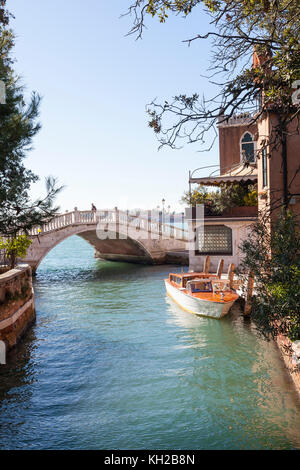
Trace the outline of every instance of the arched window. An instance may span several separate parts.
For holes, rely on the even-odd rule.
[[[243,136],[241,140],[241,160],[245,162],[254,163],[255,161],[255,146],[254,142],[253,137],[249,132],[246,132]]]

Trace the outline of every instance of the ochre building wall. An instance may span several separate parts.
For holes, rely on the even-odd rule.
[[[251,125],[222,125],[222,123],[219,127],[219,145],[220,165],[220,169],[221,175],[228,172],[230,168],[234,165],[240,164],[241,160],[241,140],[245,132],[250,132],[253,136],[254,140],[258,139],[257,138],[257,124]]]

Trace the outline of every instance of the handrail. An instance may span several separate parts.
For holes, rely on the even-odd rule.
[[[169,235],[170,237],[184,240],[188,240],[188,231],[170,224],[165,223],[161,220],[155,221],[150,220],[144,217],[133,217],[127,212],[116,209],[111,210],[87,211],[80,211],[76,210],[56,215],[51,221],[40,226],[35,227],[29,231],[29,236],[38,236],[73,225],[93,225],[115,223],[129,227],[134,227],[137,229],[142,229],[147,232],[155,233],[161,235]],[[106,214],[103,216],[100,214],[102,213]]]

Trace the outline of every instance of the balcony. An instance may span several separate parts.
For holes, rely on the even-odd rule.
[[[257,177],[257,169],[255,164],[242,164],[232,166],[228,168],[221,175],[219,165],[210,166],[198,168],[189,174],[190,193],[190,205],[204,204],[204,217],[210,221],[223,219],[246,220],[255,220],[258,216],[257,193],[256,189]],[[192,191],[191,185],[196,183],[201,187],[220,187],[219,192],[212,188],[210,192],[205,189],[201,192],[201,189]],[[204,176],[205,173],[209,172],[209,176]],[[192,198],[196,192],[195,199]],[[197,196],[198,191],[199,197]]]
[[[250,164],[242,163],[237,165],[233,165],[227,168],[225,168],[225,172],[220,173],[220,165],[214,165],[203,167],[201,167],[189,172],[189,184],[197,184],[207,186],[217,186],[245,182],[253,183],[253,184],[257,183],[257,169],[256,164]],[[209,173],[209,176],[204,176],[204,173]]]

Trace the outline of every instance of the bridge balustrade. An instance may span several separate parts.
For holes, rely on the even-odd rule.
[[[118,223],[122,225],[134,227],[138,230],[142,230],[160,235],[169,238],[174,238],[180,240],[188,240],[188,231],[160,221],[152,221],[146,218],[130,215],[128,211],[112,210],[90,211],[81,211],[75,210],[75,211],[57,215],[54,219],[40,227],[34,227],[29,233],[29,235],[34,236],[38,235],[76,224]]]

